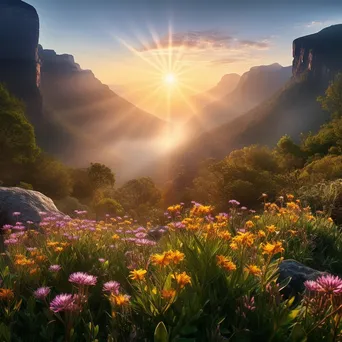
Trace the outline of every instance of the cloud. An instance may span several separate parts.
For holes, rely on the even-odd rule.
[[[310,22],[305,24],[305,26],[309,28],[314,27],[318,27],[326,25],[323,23],[325,22],[317,21],[312,21]]]
[[[210,61],[210,64],[215,65],[219,65],[230,64],[242,61],[244,61],[244,59],[234,58],[235,57],[229,58],[230,57],[226,58],[218,59]]]
[[[174,48],[185,48],[189,50],[200,50],[204,51],[211,50],[230,50],[253,49],[261,50],[269,48],[269,40],[250,40],[246,39],[242,40],[220,31],[216,30],[206,30],[204,31],[193,31],[173,33],[170,37],[166,36],[162,37],[159,41],[152,41],[137,49],[141,52],[168,49],[170,45]]]

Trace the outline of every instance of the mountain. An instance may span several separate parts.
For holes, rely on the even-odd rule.
[[[276,63],[271,65],[253,67],[247,72],[243,74],[234,90],[220,99],[204,107],[200,113],[191,119],[188,127],[193,131],[195,135],[204,130],[208,130],[212,129],[230,121],[261,103],[265,100],[269,98],[285,84],[291,78],[291,67],[283,67]]]
[[[38,129],[42,121],[41,100],[39,89],[39,74],[40,64],[38,63],[37,52],[39,33],[39,17],[34,7],[20,0],[0,0],[0,82],[5,84],[9,91],[26,104],[26,113],[29,119]]]
[[[223,76],[218,84],[212,88],[205,92],[197,95],[192,98],[192,101],[196,108],[201,109],[205,106],[212,102],[217,101],[224,97],[226,95],[233,91],[236,87],[240,79],[240,75],[234,73],[232,74],[227,74]]]
[[[317,131],[322,124],[329,120],[330,115],[322,110],[317,102],[317,96],[322,95],[336,73],[342,70],[342,50],[340,42],[342,41],[342,25],[335,25],[312,35],[296,39],[293,43],[293,66],[292,70],[293,76],[291,80],[271,97],[246,113],[237,117],[232,121],[204,133],[187,143],[177,155],[174,164],[183,165],[194,170],[200,161],[206,158],[222,158],[235,149],[254,144],[264,144],[273,147],[281,137],[286,134],[290,135],[293,139],[298,141],[301,133],[306,133],[312,131]],[[239,83],[244,83],[244,76]]]

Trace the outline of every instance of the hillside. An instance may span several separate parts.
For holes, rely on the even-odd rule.
[[[261,103],[269,98],[287,82],[291,76],[291,67],[283,67],[276,63],[271,65],[253,67],[247,72],[242,75],[235,89],[231,92],[223,97],[218,101],[216,101],[203,108],[201,112],[195,117],[190,120],[188,127],[193,130],[196,126],[195,136],[200,131],[212,129],[230,121]]]

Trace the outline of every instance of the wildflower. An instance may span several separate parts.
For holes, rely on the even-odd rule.
[[[165,253],[161,254],[156,254],[152,255],[150,259],[151,259],[152,264],[162,266],[166,266],[170,264],[170,261],[168,255]]]
[[[298,235],[298,231],[292,230],[288,230],[288,232],[289,232],[291,236],[295,236]]]
[[[161,297],[164,299],[171,299],[175,297],[176,293],[176,291],[172,289],[166,290],[165,289],[161,291]]]
[[[11,215],[15,216],[19,216],[22,214],[19,212],[13,212],[13,214]]]
[[[39,269],[36,267],[32,269],[29,271],[30,276],[31,275],[38,273]]]
[[[228,271],[232,271],[236,270],[236,265],[230,260],[226,257],[222,255],[217,255],[216,257],[217,261],[217,265]]]
[[[118,295],[119,293],[120,283],[119,283],[116,281],[110,281],[105,283],[104,282],[103,288],[103,292],[109,292],[113,294]]]
[[[118,234],[114,234],[112,237],[113,240],[117,240],[121,238],[120,237]]]
[[[175,264],[179,264],[180,262],[184,260],[184,253],[179,252],[181,251],[175,250],[177,251],[171,251],[167,252],[168,255],[168,259]]]
[[[60,271],[62,267],[59,265],[51,265],[48,270],[51,272],[56,272]]]
[[[316,292],[320,290],[321,288],[319,284],[316,281],[310,280],[306,281],[305,280],[304,284],[307,290],[311,291],[315,291]]]
[[[278,253],[282,253],[284,250],[284,249],[281,242],[276,242],[272,244],[272,243],[267,242],[267,244],[262,245],[263,253],[264,254],[273,255]]]
[[[265,237],[266,237],[266,233],[262,230],[259,230],[258,233],[258,237],[262,238]]]
[[[100,258],[97,260],[101,263],[105,263],[106,260],[104,258]]]
[[[287,200],[292,201],[294,198],[295,197],[291,194],[287,194],[287,196],[286,194]]]
[[[327,222],[333,223],[334,222],[332,218],[330,216],[327,220],[329,221]]]
[[[83,272],[74,272],[76,273],[72,273],[69,277],[69,282],[74,283],[80,285],[92,286],[96,285],[97,279],[97,277],[88,274]]]
[[[66,311],[75,311],[81,308],[76,304],[77,297],[75,295],[69,294],[59,294],[51,301],[50,306],[50,310],[54,312],[55,313]]]
[[[245,268],[246,271],[253,275],[257,276],[261,274],[261,269],[255,265],[247,265]]]
[[[275,224],[274,226],[273,224],[271,225],[266,226],[267,229],[269,233],[274,233],[276,230]]]
[[[134,270],[130,272],[130,278],[133,280],[137,280],[141,281],[145,280],[145,276],[147,272],[147,271],[143,269],[138,269],[140,270]]]
[[[54,251],[58,253],[63,251],[65,249],[62,247],[56,247],[55,246]]]
[[[14,295],[13,290],[5,288],[0,288],[0,300],[6,301],[10,301],[14,299]]]
[[[183,272],[181,273],[177,273],[174,275],[172,275],[172,278],[176,280],[177,284],[181,287],[179,288],[184,288],[186,284],[191,284],[191,278],[190,276],[185,273],[187,272]]]
[[[248,296],[244,296],[242,302],[243,300],[243,304],[244,308],[250,311],[254,311],[256,309],[255,304],[255,302],[254,297],[248,298]]]
[[[49,287],[42,287],[38,288],[36,291],[35,290],[33,294],[36,299],[43,300],[49,295],[50,291],[51,291]]]
[[[234,206],[239,206],[240,205],[240,201],[239,203],[238,201],[233,199],[234,200],[228,200],[230,201],[228,202]]]
[[[239,245],[239,244],[245,246],[251,247],[253,245],[255,236],[252,234],[248,232],[244,233],[239,232],[238,235],[233,238],[233,241]]]
[[[147,234],[142,232],[139,232],[135,234],[136,237],[140,239],[145,238]]]
[[[247,228],[253,228],[254,227],[254,223],[253,222],[249,220],[249,221],[246,222],[245,225]]]
[[[219,232],[218,235],[221,239],[226,240],[230,240],[231,238],[231,234],[227,231],[222,231],[224,232]]]
[[[117,295],[113,295],[112,293],[111,298],[111,302],[117,305],[118,306],[123,306],[128,304],[129,302],[130,296],[126,295],[119,294]]]
[[[230,248],[233,250],[237,250],[238,249],[238,245],[234,242],[233,242],[230,244]]]
[[[17,244],[19,240],[15,238],[12,238],[4,240],[4,244],[7,245],[13,245]]]
[[[342,279],[336,276],[330,275],[324,275],[315,280],[320,287],[322,292],[333,294],[331,293],[342,293]]]

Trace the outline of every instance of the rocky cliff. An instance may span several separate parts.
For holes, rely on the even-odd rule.
[[[40,124],[41,120],[41,99],[39,91],[40,73],[40,66],[38,59],[37,51],[39,35],[39,18],[35,9],[28,4],[20,0],[0,0],[0,82],[6,84],[7,88],[17,97],[25,102],[27,109],[27,114],[31,122],[36,126]]]
[[[324,81],[330,80],[336,73],[342,70],[342,25],[334,25],[324,29],[317,33],[295,39],[293,43],[293,76],[299,78],[305,73],[307,73],[309,77],[317,80],[320,79]]]

